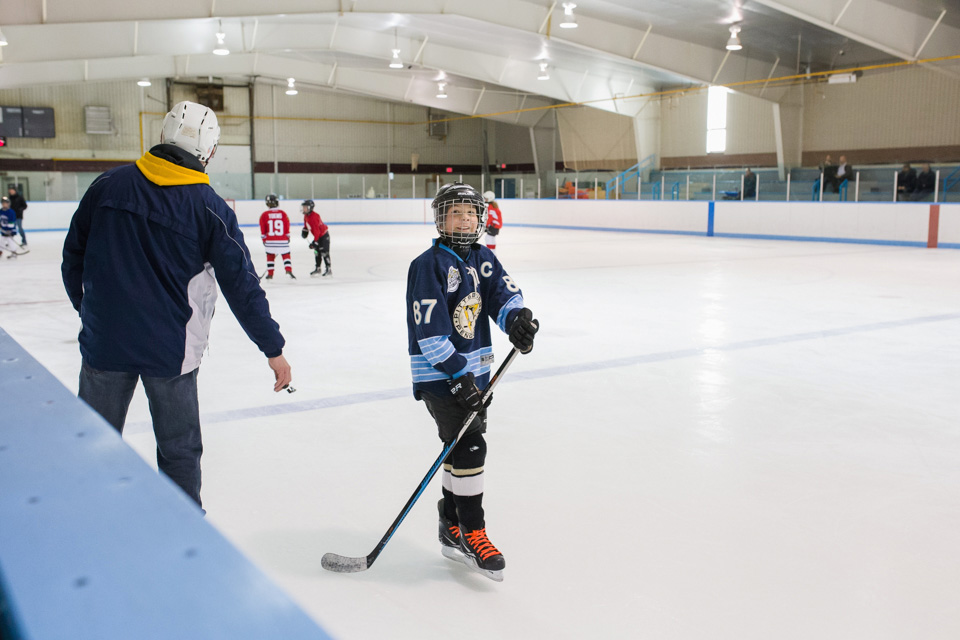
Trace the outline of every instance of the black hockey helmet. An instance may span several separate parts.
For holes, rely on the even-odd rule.
[[[481,194],[473,187],[463,183],[456,182],[451,184],[441,186],[432,202],[432,209],[437,230],[442,239],[453,245],[468,246],[476,243],[485,228],[487,217],[487,206]],[[471,205],[477,217],[477,224],[475,231],[469,231],[454,229],[447,231],[446,224],[448,213],[457,205]]]
[[[309,211],[311,212],[314,210],[315,204],[314,200],[310,199],[307,199],[302,202],[301,207],[309,207]]]
[[[271,193],[266,196],[265,201],[267,207],[271,208],[275,208],[279,206],[279,199],[277,194]]]

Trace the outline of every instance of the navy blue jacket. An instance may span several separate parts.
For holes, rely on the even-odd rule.
[[[95,369],[138,373],[150,377],[173,377],[195,370],[205,349],[219,284],[229,306],[247,335],[268,358],[281,355],[284,340],[271,314],[233,211],[213,190],[199,162],[175,146],[165,144],[154,147],[133,165],[115,168],[99,176],[85,193],[73,218],[63,248],[62,277],[68,296],[83,321],[79,339],[82,356]]]

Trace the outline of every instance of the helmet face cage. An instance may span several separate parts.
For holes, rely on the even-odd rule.
[[[271,193],[266,196],[265,200],[266,206],[270,208],[274,208],[278,207],[279,203],[279,199],[277,195]]]
[[[486,226],[487,214],[487,207],[480,193],[471,186],[460,183],[442,186],[433,201],[432,206],[436,227],[440,237],[450,244],[460,246],[469,246],[478,241]],[[466,224],[457,224],[462,218],[462,214],[469,211],[468,207],[472,209],[472,213],[476,218],[476,226],[471,231]],[[458,216],[456,220],[450,220],[454,215]]]
[[[307,199],[302,202],[301,207],[308,207],[310,212],[314,211],[315,204],[313,200],[311,199]]]

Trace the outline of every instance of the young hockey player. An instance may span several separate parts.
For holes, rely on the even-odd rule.
[[[16,212],[10,207],[10,199],[4,195],[0,201],[0,256],[4,250],[8,252],[7,258],[10,259],[28,251],[16,243],[15,236],[17,232],[16,217]]]
[[[488,216],[486,224],[486,231],[485,244],[490,250],[495,252],[496,246],[496,237],[499,233],[502,226],[502,214],[495,200],[495,193],[492,191],[485,191],[483,196],[488,208]]]
[[[487,537],[483,506],[483,471],[487,448],[483,435],[486,430],[486,410],[481,401],[481,390],[488,384],[493,357],[489,320],[493,320],[521,352],[529,353],[539,326],[531,311],[525,307],[521,292],[491,251],[476,243],[485,227],[487,209],[481,194],[468,184],[455,183],[442,186],[431,204],[439,237],[430,248],[412,262],[408,272],[406,300],[409,349],[415,398],[423,401],[436,423],[441,440],[447,443],[456,438],[467,416],[473,411],[480,412],[443,465],[442,497],[439,503],[439,535],[443,556],[459,561],[495,580],[501,580],[506,560]]]
[[[301,232],[302,238],[306,239],[312,233],[313,239],[308,247],[314,250],[316,267],[310,276],[332,276],[330,253],[330,236],[328,227],[314,210],[315,204],[312,199],[306,199],[301,205],[304,221],[304,226]]]
[[[279,208],[279,200],[277,195],[271,193],[266,196],[265,202],[268,210],[264,211],[260,218],[261,235],[266,252],[267,262],[267,271],[266,280],[272,280],[274,271],[274,259],[276,254],[281,254],[283,260],[286,273],[291,279],[295,279],[292,269],[292,265],[289,242],[290,238],[290,227],[288,215]]]

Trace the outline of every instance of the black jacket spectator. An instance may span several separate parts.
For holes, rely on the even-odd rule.
[[[8,191],[9,195],[11,208],[16,212],[16,217],[18,220],[23,218],[23,212],[28,206],[25,200],[15,188],[11,187]]]
[[[906,163],[898,174],[897,189],[898,193],[897,200],[906,200],[915,191],[917,183],[917,177],[916,170],[911,167],[909,163]]]

